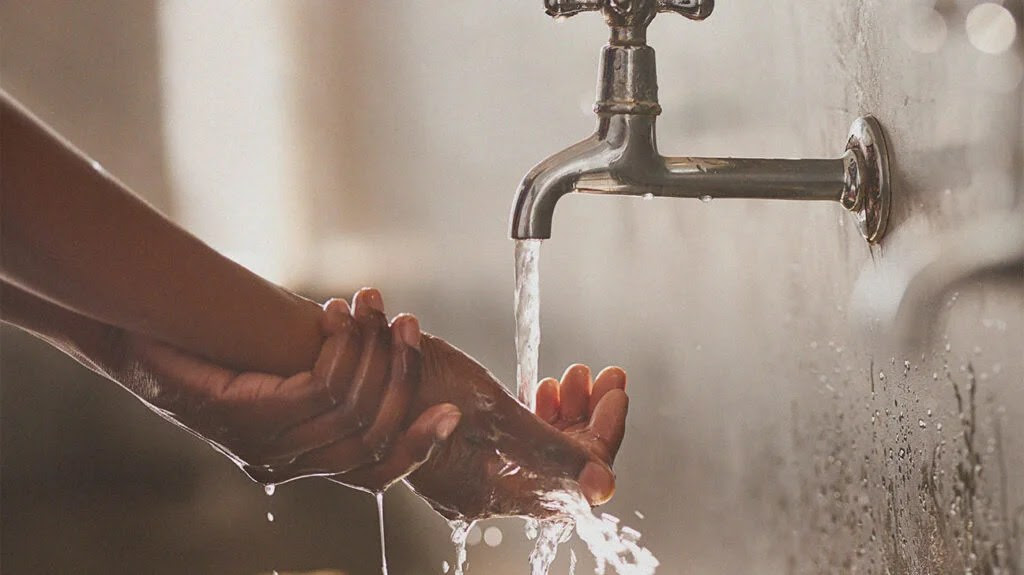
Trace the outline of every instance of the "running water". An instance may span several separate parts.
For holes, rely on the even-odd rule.
[[[539,261],[541,240],[517,240],[515,250],[515,300],[517,368],[517,395],[520,402],[534,412],[538,375],[538,367],[540,336],[539,309]]]
[[[455,546],[456,556],[454,575],[464,575],[464,571],[467,558],[467,550],[466,548],[468,535],[473,526],[472,522],[456,520],[449,523],[452,529],[451,540]]]
[[[531,568],[531,575],[547,575],[556,557],[559,545],[568,541],[572,535],[574,525],[572,517],[562,516],[557,516],[553,518],[540,520],[532,518],[527,518],[526,529],[527,537],[532,540],[536,540],[534,548],[530,555],[529,560]]]
[[[577,488],[542,494],[542,505],[556,513],[555,517],[541,520],[527,517],[526,530],[528,538],[536,540],[530,559],[531,575],[547,575],[557,553],[558,546],[571,538],[574,528],[596,559],[598,575],[604,575],[609,565],[618,575],[654,575],[658,560],[645,548],[639,545],[640,533],[628,527],[619,528],[617,519],[609,515],[594,517],[589,503]],[[515,250],[515,302],[517,369],[517,394],[519,401],[531,411],[535,411],[540,338],[539,307],[539,261],[541,240],[517,240]],[[455,575],[463,575],[466,558],[466,539],[473,524],[461,521],[452,522],[452,540],[456,547],[457,555]],[[570,572],[574,574],[576,563],[575,552],[570,556]]]
[[[380,491],[375,493],[377,508],[380,541],[381,563],[381,569],[382,575],[388,575],[385,536],[384,520],[383,491]]]
[[[542,505],[566,519],[570,527],[574,524],[578,535],[588,548],[595,558],[597,565],[596,574],[604,575],[609,566],[619,575],[653,575],[659,563],[652,553],[639,543],[641,533],[627,526],[620,528],[618,519],[613,516],[605,514],[598,518],[592,513],[589,501],[576,489],[550,492],[542,495]]]

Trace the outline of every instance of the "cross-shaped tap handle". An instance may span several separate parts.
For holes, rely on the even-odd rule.
[[[568,17],[587,11],[603,11],[610,24],[620,26],[646,26],[659,12],[674,12],[693,20],[703,20],[713,12],[714,0],[544,0],[546,12],[552,17]]]

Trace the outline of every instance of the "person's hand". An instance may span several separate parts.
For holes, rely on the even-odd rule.
[[[437,443],[446,440],[460,420],[459,409],[449,404],[430,404],[411,417],[409,408],[421,381],[421,333],[416,318],[401,314],[388,326],[380,293],[366,288],[354,297],[351,312],[345,300],[332,300],[325,305],[321,325],[325,340],[314,368],[286,378],[264,373],[237,373],[144,337],[125,337],[126,372],[115,377],[164,416],[198,434],[236,462],[252,479],[264,483],[281,483],[303,476],[327,476],[341,483],[373,491],[383,490],[425,461]]]
[[[627,374],[620,368],[614,366],[603,369],[593,381],[589,369],[586,365],[576,364],[567,369],[560,382],[552,377],[540,381],[536,397],[536,414],[550,425],[561,431],[587,450],[598,463],[588,465],[578,479],[581,488],[593,505],[598,505],[610,499],[614,491],[614,476],[610,470],[625,434],[625,421],[628,409],[628,397],[625,391]]]
[[[542,506],[540,493],[578,485],[593,506],[606,502],[614,494],[615,481],[611,466],[623,438],[628,407],[625,373],[618,367],[606,368],[593,382],[588,368],[579,364],[569,368],[560,382],[547,378],[539,386],[536,416],[523,407],[481,366],[446,342],[424,335],[424,378],[420,393],[423,405],[444,401],[457,405],[464,415],[457,431],[430,459],[406,479],[410,486],[447,519],[480,519],[485,517],[522,515],[543,516],[551,513]]]

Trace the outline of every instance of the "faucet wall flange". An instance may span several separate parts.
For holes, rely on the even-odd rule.
[[[855,198],[851,205],[847,205],[846,198],[842,200],[845,207],[854,212],[857,218],[858,226],[864,238],[870,243],[879,243],[886,231],[891,207],[891,183],[888,146],[881,125],[874,116],[864,116],[855,120],[850,130],[847,150],[855,152],[858,156],[857,178],[858,182],[855,188]]]

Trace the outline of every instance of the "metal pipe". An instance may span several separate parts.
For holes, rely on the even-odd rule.
[[[566,16],[590,10],[601,10],[612,31],[610,42],[603,48],[600,61],[597,104],[598,126],[594,135],[542,161],[525,176],[516,194],[511,217],[511,236],[515,239],[545,239],[550,237],[554,210],[560,198],[572,192],[657,197],[811,200],[836,201],[856,214],[861,232],[870,243],[879,242],[886,229],[890,202],[888,152],[882,128],[873,117],[862,117],[853,123],[844,153],[837,159],[748,159],[738,158],[662,157],[657,150],[655,123],[661,109],[658,100],[654,49],[646,45],[646,28],[658,12],[676,12],[695,20],[706,18],[714,7],[711,0],[545,0],[549,15]]]

